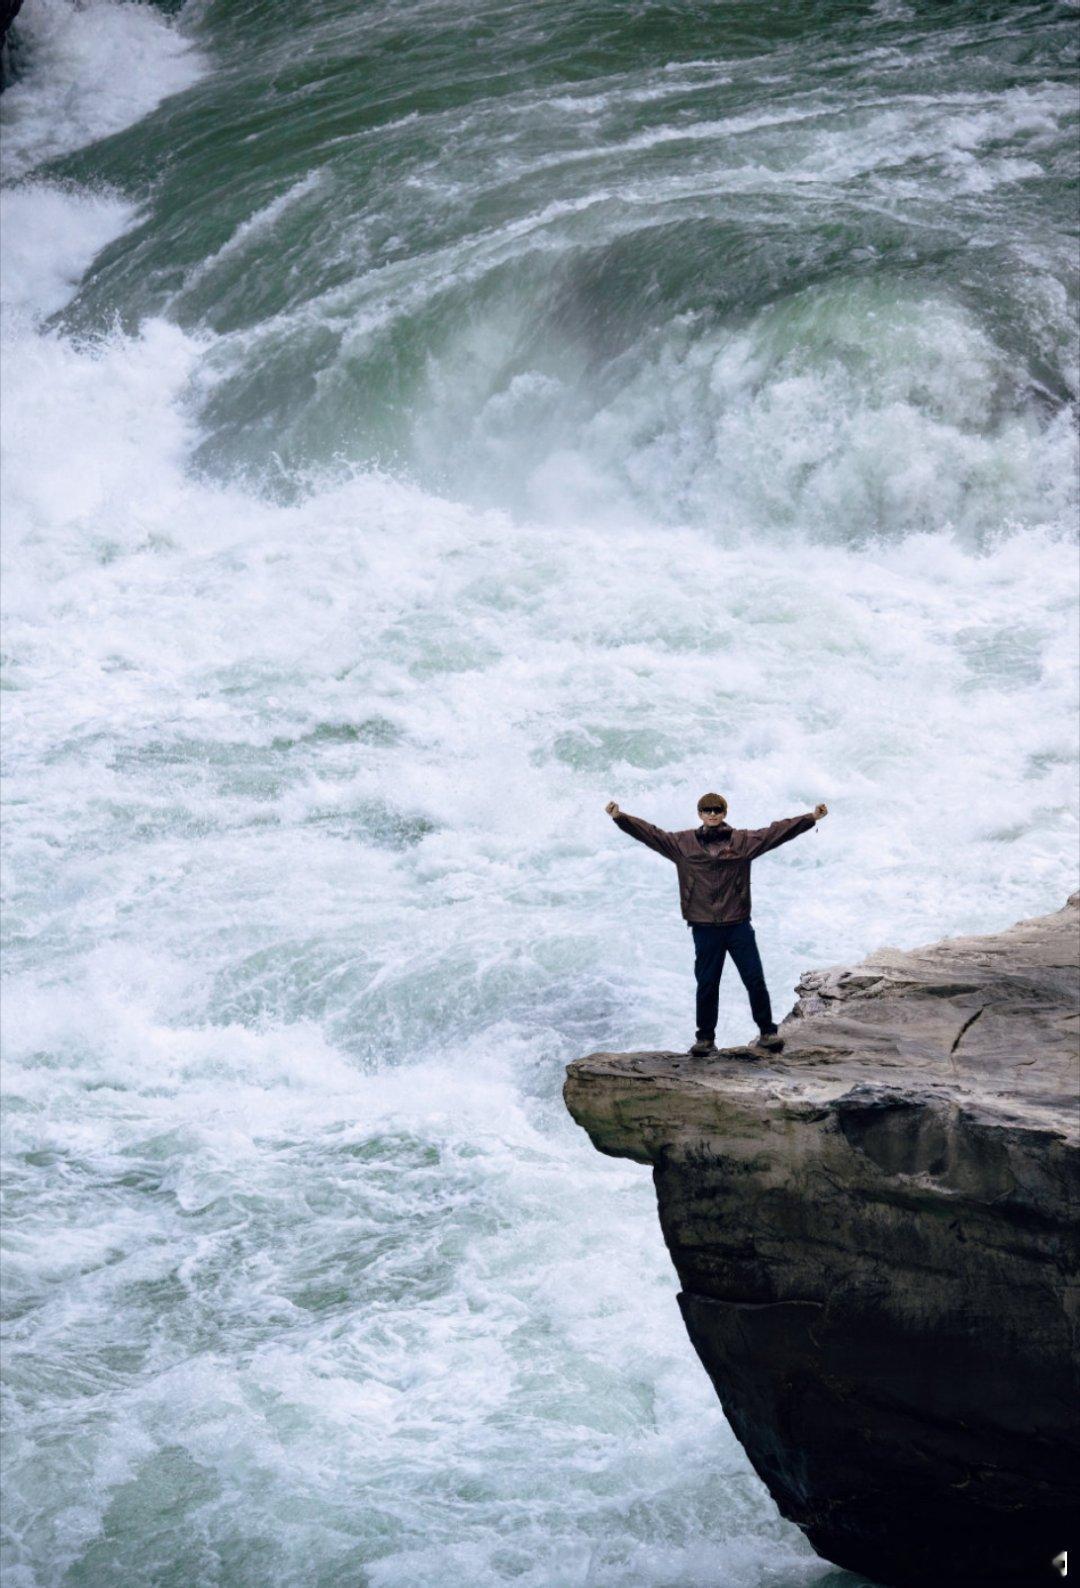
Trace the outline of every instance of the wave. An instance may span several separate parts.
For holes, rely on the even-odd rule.
[[[343,123],[340,99],[354,62],[283,88],[278,116],[304,130],[293,148],[262,118],[241,145],[229,140],[231,105],[280,48],[271,29],[253,63],[229,56],[192,96],[165,103],[150,144],[168,152],[167,170],[139,220],[99,256],[57,328],[83,338],[164,315],[207,342],[186,398],[200,430],[194,466],[284,500],[361,468],[389,472],[436,493],[543,522],[592,515],[856,544],[945,526],[981,545],[1010,526],[1074,523],[1074,433],[1080,354],[1061,162],[1071,147],[1075,96],[1052,72],[1057,34],[1047,22],[1042,75],[1015,84],[1001,71],[977,93],[956,77],[951,50],[1010,48],[1007,18],[973,28],[967,15],[949,30],[929,31],[909,54],[874,49],[843,57],[855,80],[773,73],[761,94],[761,57],[604,72],[600,95],[518,89],[444,96],[421,112],[374,97],[379,118]],[[105,146],[96,173],[123,194],[146,157],[121,135]],[[229,149],[231,181],[214,183],[209,151]],[[336,37],[325,23],[311,46],[317,60]],[[381,12],[362,25],[379,44]],[[423,41],[436,69],[442,43]]]

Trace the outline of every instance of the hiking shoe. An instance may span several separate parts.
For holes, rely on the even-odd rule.
[[[718,1051],[712,1038],[695,1042],[688,1051],[690,1056],[700,1058],[715,1055]]]
[[[762,1032],[750,1046],[768,1052],[781,1052],[784,1047],[784,1041],[778,1032]]]

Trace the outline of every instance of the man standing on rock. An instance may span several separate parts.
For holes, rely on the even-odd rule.
[[[698,801],[699,827],[677,832],[663,831],[643,819],[624,813],[614,801],[604,808],[622,830],[677,864],[681,911],[694,935],[697,990],[697,1039],[689,1051],[693,1057],[706,1057],[716,1052],[715,1037],[721,976],[726,954],[730,953],[749,996],[752,1015],[760,1031],[753,1047],[776,1053],[784,1047],[775,1025],[751,919],[750,867],[752,860],[810,829],[827,813],[827,806],[820,802],[811,813],[777,821],[760,830],[733,829],[726,821],[727,801],[722,795],[707,793]]]

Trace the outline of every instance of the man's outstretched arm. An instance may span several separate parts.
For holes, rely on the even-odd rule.
[[[781,819],[760,830],[751,830],[745,833],[748,846],[746,858],[753,859],[808,831],[823,817],[829,813],[825,803],[819,803],[812,812],[792,818]]]
[[[609,802],[605,809],[619,827],[642,843],[674,862],[678,854],[678,848],[674,835],[661,829],[642,819],[621,811],[616,802]]]

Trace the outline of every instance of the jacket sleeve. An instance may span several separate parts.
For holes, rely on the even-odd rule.
[[[816,819],[811,812],[796,817],[781,819],[762,829],[745,831],[743,835],[746,850],[745,858],[753,859],[787,842],[797,836],[812,829],[816,824]]]
[[[675,861],[678,855],[678,847],[674,834],[660,829],[643,819],[622,812],[613,819],[618,827],[636,839],[670,860]]]

